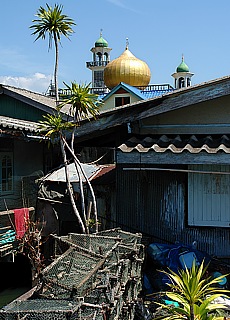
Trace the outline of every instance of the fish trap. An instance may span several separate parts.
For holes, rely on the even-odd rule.
[[[100,236],[96,235],[88,235],[82,234],[70,233],[66,236],[56,237],[57,236],[54,237],[58,243],[55,247],[58,248],[63,247],[61,248],[66,248],[66,245],[70,246],[75,248],[75,250],[82,251],[92,254],[95,254],[103,257],[109,255],[111,251],[115,249],[117,247],[121,240],[119,237]],[[58,253],[57,251],[56,254]]]
[[[78,252],[73,248],[69,248],[63,255],[58,258],[51,264],[47,268],[43,270],[42,274],[43,288],[41,295],[54,298],[59,296],[70,297],[74,295],[83,296],[89,292],[94,288],[96,284],[97,272],[99,268],[104,264],[104,260],[99,257],[95,257],[87,254],[83,252]]]
[[[25,301],[16,300],[8,305],[0,311],[0,320],[17,320],[21,319],[30,320],[69,320],[80,319],[75,317],[79,314],[79,310],[81,306],[81,302],[77,303],[66,300],[59,300],[53,301],[55,300],[39,299],[34,299],[30,300],[23,300]]]
[[[121,243],[130,247],[135,248],[136,244],[140,244],[141,243],[142,235],[139,233],[132,233],[121,230],[123,229],[117,228],[113,228],[115,229],[111,229],[98,232],[96,235],[101,236],[105,236],[119,238],[121,239]]]

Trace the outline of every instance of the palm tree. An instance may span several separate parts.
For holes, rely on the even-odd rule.
[[[65,148],[66,144],[67,144],[65,136],[65,132],[73,129],[74,125],[73,123],[63,121],[63,120],[60,113],[59,112],[53,115],[47,114],[49,115],[44,115],[44,120],[40,121],[40,132],[45,134],[45,137],[47,137],[53,142],[58,139],[60,143],[62,155],[64,163],[66,178],[67,188],[73,210],[76,216],[79,223],[81,229],[84,234],[85,232],[85,226],[83,222],[79,212],[76,205],[70,180],[68,168],[68,163]]]
[[[29,27],[35,31],[31,34],[37,36],[35,40],[41,39],[45,39],[48,34],[49,42],[48,46],[50,50],[52,47],[52,43],[54,40],[55,50],[55,67],[54,71],[55,91],[56,103],[58,104],[59,97],[58,94],[58,71],[59,49],[59,43],[61,43],[61,37],[62,35],[68,38],[74,32],[72,28],[73,25],[76,25],[72,19],[62,13],[63,7],[64,6],[55,4],[54,9],[46,3],[47,9],[41,6],[40,7],[36,15],[38,19],[31,20],[34,24]]]
[[[87,177],[79,160],[76,156],[74,150],[74,140],[76,127],[80,125],[80,121],[84,119],[96,118],[99,113],[99,108],[102,102],[98,101],[98,96],[90,93],[89,85],[79,85],[74,82],[69,86],[65,84],[71,95],[56,107],[56,112],[52,115],[48,114],[44,116],[44,120],[40,121],[40,133],[44,133],[45,136],[49,138],[49,142],[54,142],[55,141],[60,143],[61,150],[65,168],[66,179],[67,187],[73,209],[83,233],[87,230],[89,234],[89,229],[87,220],[91,220],[88,213],[88,219],[86,218],[84,196],[82,180],[82,175],[83,175],[89,186],[92,195],[95,218],[96,226],[96,231],[98,231],[98,225],[96,201],[93,189]],[[82,207],[82,215],[84,219],[84,223],[76,206],[69,175],[67,158],[66,153],[66,148],[70,153],[74,160],[75,166],[79,177]],[[61,115],[61,109],[65,104],[70,104],[69,114],[73,120],[71,121],[64,121]],[[72,131],[71,146],[67,143],[66,133]]]
[[[86,175],[80,162],[77,158],[74,152],[74,142],[76,127],[80,125],[81,120],[93,118],[95,119],[99,113],[99,109],[102,103],[102,102],[98,100],[98,95],[90,93],[90,83],[81,85],[71,81],[71,85],[64,83],[67,89],[71,93],[69,98],[65,99],[59,108],[67,104],[71,105],[70,111],[70,115],[73,116],[73,121],[74,125],[72,133],[71,147],[66,143],[65,145],[72,155],[74,160],[76,169],[78,173],[80,185],[81,200],[81,204],[83,215],[86,221],[89,221],[90,217],[89,218],[90,212],[88,213],[88,217],[86,218],[84,197],[83,188],[81,177],[81,172],[88,184],[92,196],[94,212],[95,217],[96,231],[98,231],[98,225],[97,210],[96,201],[93,189],[91,184]],[[88,231],[88,225],[87,227],[87,233]]]

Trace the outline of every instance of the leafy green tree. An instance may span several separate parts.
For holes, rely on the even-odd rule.
[[[225,277],[224,275],[213,279],[211,276],[206,276],[207,266],[204,266],[204,260],[198,267],[194,259],[191,269],[186,268],[179,270],[178,274],[169,269],[169,272],[164,272],[170,280],[169,286],[171,290],[165,293],[167,297],[173,301],[179,303],[178,307],[161,304],[163,308],[168,310],[168,316],[164,316],[163,318],[169,320],[177,319],[200,320],[214,319],[213,312],[227,308],[226,306],[215,301],[217,298],[222,297],[229,298],[227,295],[230,291],[218,287],[219,282]]]
[[[32,20],[33,23],[30,27],[33,31],[32,35],[35,35],[36,37],[35,41],[39,39],[45,39],[48,35],[48,48],[51,49],[53,41],[55,46],[55,66],[54,71],[55,91],[56,103],[58,104],[59,97],[58,92],[58,73],[59,51],[59,43],[61,43],[61,37],[62,35],[68,38],[74,32],[72,28],[73,25],[76,25],[72,19],[62,13],[64,6],[55,4],[54,9],[46,3],[47,9],[41,6],[38,10],[36,15],[37,19]]]

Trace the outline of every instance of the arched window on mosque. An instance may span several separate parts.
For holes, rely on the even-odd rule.
[[[180,77],[179,80],[179,88],[181,88],[185,87],[185,81],[183,77]]]
[[[13,170],[12,155],[10,154],[4,154],[0,155],[0,179],[1,187],[0,192],[4,194],[5,193],[7,193],[13,191]]]
[[[108,61],[109,57],[108,53],[106,51],[104,54],[104,59],[105,57],[104,61]]]
[[[101,62],[102,60],[102,55],[99,51],[97,54],[97,61]]]

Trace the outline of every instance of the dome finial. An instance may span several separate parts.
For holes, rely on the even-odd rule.
[[[128,50],[129,43],[128,38],[127,36],[126,41],[126,50]]]
[[[182,52],[182,62],[184,62],[184,54]]]
[[[101,27],[100,32],[100,37],[102,37],[102,33],[103,29]]]

